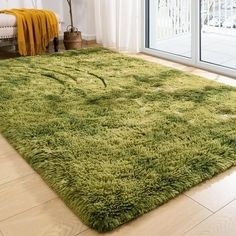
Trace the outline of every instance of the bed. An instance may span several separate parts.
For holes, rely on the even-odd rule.
[[[0,14],[0,47],[2,46],[6,46],[10,45],[17,46],[17,30],[16,17],[12,15],[6,14]],[[53,43],[55,52],[59,51],[58,50],[59,43],[59,39],[58,38],[54,38]],[[61,22],[58,16],[56,17],[58,18],[59,29],[61,32]]]

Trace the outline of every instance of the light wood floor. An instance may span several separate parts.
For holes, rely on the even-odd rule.
[[[50,189],[0,134],[0,236],[96,236],[100,235],[83,224]],[[155,210],[123,226],[111,233],[102,235],[119,236],[236,236],[236,167],[194,188]],[[144,55],[138,55],[133,55],[149,60],[196,74],[211,79],[216,80],[234,85],[235,80],[193,68]]]

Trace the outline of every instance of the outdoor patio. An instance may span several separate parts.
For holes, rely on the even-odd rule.
[[[214,33],[203,32],[201,41],[202,43],[201,57],[202,61],[209,62],[215,64],[232,68],[236,68],[236,37],[234,36],[223,35]],[[187,57],[191,57],[191,34],[183,34],[185,35],[176,36],[168,39],[162,40],[151,40],[150,48],[156,49],[174,54],[183,56]]]

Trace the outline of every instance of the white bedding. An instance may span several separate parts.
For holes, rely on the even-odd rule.
[[[16,38],[17,34],[17,28],[16,21],[16,17],[12,15],[6,14],[0,14],[0,39],[9,39]],[[58,16],[57,15],[59,22],[59,30],[61,30],[61,22]]]

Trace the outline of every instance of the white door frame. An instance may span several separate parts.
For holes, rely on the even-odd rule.
[[[215,65],[207,62],[200,61],[200,49],[201,45],[200,38],[201,27],[200,20],[200,0],[188,0],[191,1],[191,17],[192,21],[191,24],[192,38],[191,42],[192,58],[187,58],[182,56],[176,55],[170,53],[148,48],[146,46],[146,30],[147,32],[146,24],[147,26],[146,19],[148,18],[146,8],[146,0],[142,0],[142,10],[141,15],[142,13],[142,28],[141,33],[142,31],[141,50],[143,52],[155,56],[165,59],[196,67],[213,72],[236,78],[236,70],[232,69],[222,66]]]

